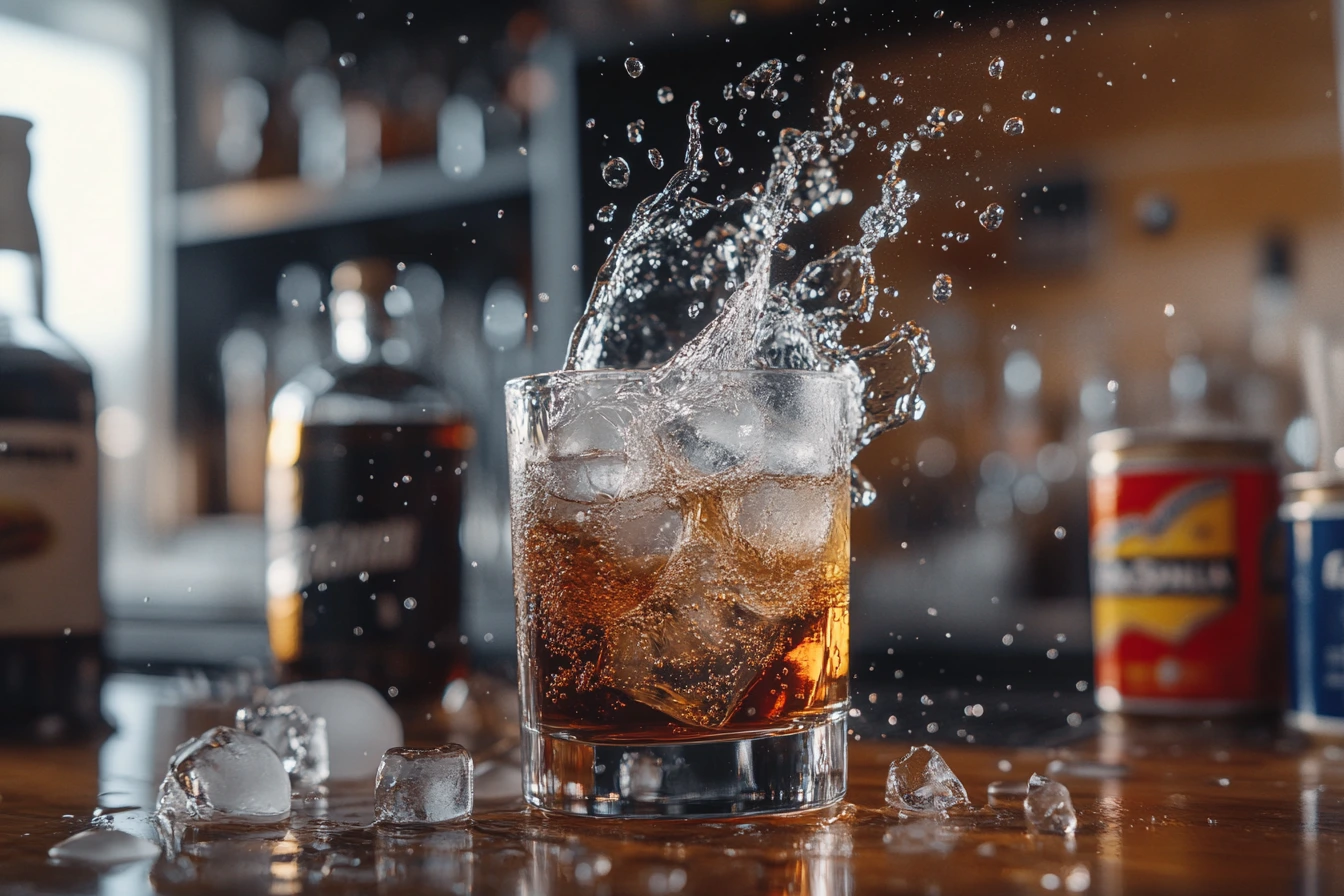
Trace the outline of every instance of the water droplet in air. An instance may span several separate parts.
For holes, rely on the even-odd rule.
[[[464,45],[468,43],[469,39],[468,35],[464,34],[460,34],[457,39],[459,44],[463,44]]]
[[[1057,539],[1062,540],[1066,537],[1067,533],[1066,528],[1061,526],[1054,528],[1054,535]]]
[[[601,207],[597,212],[596,217],[599,222],[606,223],[610,223],[614,218],[614,214],[617,208],[614,203],[610,203]]]
[[[1004,122],[1003,129],[1006,134],[1013,136],[1018,136],[1024,133],[1025,129],[1025,125],[1023,119],[1015,116],[1008,119]]]
[[[641,60],[636,57],[628,57],[624,63],[625,70],[631,78],[638,78],[643,72],[644,66]]]
[[[585,128],[589,129],[593,129],[596,124],[595,119],[590,118],[585,121]]]
[[[622,157],[616,157],[607,161],[602,168],[602,176],[604,181],[608,186],[619,189],[628,186],[630,173],[629,164]]]
[[[979,214],[978,219],[981,225],[987,231],[992,232],[998,229],[1004,221],[1005,216],[1005,212],[1002,206],[996,203],[991,203],[984,211]]]
[[[550,298],[548,293],[544,292],[540,292],[538,295],[538,301],[543,304],[549,302]]]
[[[960,110],[953,109],[947,114],[947,119],[950,123],[955,124],[961,122],[964,117],[964,113]]]
[[[1164,307],[1164,313],[1166,317],[1170,318],[1174,316],[1175,312],[1175,308],[1174,304],[1167,303]]]
[[[747,19],[747,15],[743,10],[737,9],[732,9],[730,12],[730,20],[735,25],[742,25],[746,23]]]
[[[1005,66],[1005,62],[1002,56],[997,56],[991,60],[988,66],[988,73],[991,78],[997,79],[1001,79]]]
[[[970,235],[964,232],[959,232],[955,235],[955,239],[957,243],[961,243],[963,244],[969,241]]]
[[[731,152],[725,147],[721,146],[715,149],[714,154],[715,158],[719,165],[726,167],[731,164],[732,160]]]
[[[661,152],[655,148],[651,148],[648,152],[648,159],[653,168],[660,171],[664,165],[664,161]]]
[[[945,14],[944,10],[938,9],[933,14],[934,19],[941,19]]]
[[[940,273],[935,278],[932,290],[932,298],[937,302],[941,304],[946,302],[951,296],[953,287],[952,278],[947,273]]]
[[[1022,99],[1026,101],[1031,101],[1036,99],[1037,95],[1035,91],[1029,89],[1024,91],[1022,95]]]
[[[638,144],[642,142],[645,123],[642,118],[627,124],[627,135],[628,141],[632,144]]]
[[[674,92],[669,86],[662,86],[657,91],[657,99],[660,104],[668,104],[674,100]]]
[[[342,53],[338,58],[338,64],[343,68],[348,68],[356,64],[357,58],[355,54],[347,52],[348,53]]]
[[[1053,114],[1060,114],[1062,110],[1060,106],[1052,106],[1049,111]]]

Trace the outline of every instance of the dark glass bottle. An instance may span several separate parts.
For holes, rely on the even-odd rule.
[[[342,263],[333,273],[328,309],[333,329],[334,355],[322,364],[302,372],[279,390],[273,402],[267,454],[266,519],[268,537],[267,610],[272,650],[282,679],[353,678],[406,698],[435,696],[465,669],[465,650],[460,643],[461,559],[459,537],[466,453],[475,433],[458,406],[417,363],[419,354],[410,292],[395,287],[392,265],[376,259]]]
[[[99,704],[102,669],[102,611],[99,585],[97,456],[93,383],[90,368],[76,350],[43,323],[40,249],[27,191],[31,162],[27,146],[28,121],[0,115],[0,736],[49,740],[80,736],[102,726]]]

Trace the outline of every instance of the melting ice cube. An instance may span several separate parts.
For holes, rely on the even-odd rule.
[[[782,481],[767,480],[753,486],[740,500],[738,510],[738,528],[744,538],[759,549],[814,553],[825,545],[835,519],[837,498],[848,501],[848,483],[842,491],[832,483],[808,478]]]
[[[176,822],[189,819],[214,820],[232,817],[255,818],[283,818],[289,815],[291,793],[289,777],[275,751],[261,738],[234,728],[220,726],[211,729],[200,736],[181,745],[170,760],[169,769],[159,789],[157,813]]]
[[[1027,821],[1031,828],[1039,833],[1071,834],[1077,830],[1078,822],[1068,789],[1064,785],[1038,774],[1033,774],[1028,785],[1028,790],[1023,804]]]
[[[451,744],[431,749],[391,748],[383,756],[377,773],[376,790],[376,820],[381,823],[402,824],[438,823],[464,817],[471,813],[473,800],[473,762],[470,753],[460,745]]]
[[[711,545],[698,544],[681,548],[660,574],[659,587],[635,608],[613,622],[608,630],[609,651],[603,664],[604,683],[687,724],[713,728],[725,725],[765,667],[777,657],[790,628],[766,612],[766,604],[750,590],[749,578],[735,559]]]
[[[80,832],[50,848],[47,853],[51,859],[107,866],[156,858],[161,851],[157,845],[149,841],[121,830],[100,830],[96,829]]]
[[[384,750],[404,744],[403,724],[380,693],[365,683],[349,680],[303,682],[277,687],[267,694],[265,702],[270,706],[298,706],[311,718],[325,718],[329,753],[330,779],[335,780],[369,779],[375,775]]]
[[[269,744],[279,756],[294,785],[303,790],[315,789],[328,779],[330,771],[328,742],[325,719],[321,717],[312,718],[300,707],[289,705],[277,706],[263,705],[258,707],[238,709],[236,720],[237,727],[261,738]]]
[[[924,813],[944,812],[951,807],[968,804],[969,800],[965,788],[937,751],[927,745],[912,748],[902,759],[891,764],[887,780],[886,801],[891,807],[907,812]]]

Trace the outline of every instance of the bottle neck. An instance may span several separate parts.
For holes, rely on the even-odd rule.
[[[413,366],[416,360],[416,340],[409,313],[399,316],[390,315],[386,308],[373,305],[371,300],[362,293],[352,290],[333,294],[330,300],[330,311],[333,330],[333,347],[336,355],[344,362],[350,364],[373,364],[382,363],[400,367]]]
[[[41,318],[43,312],[41,262],[38,253],[0,247],[0,316]]]

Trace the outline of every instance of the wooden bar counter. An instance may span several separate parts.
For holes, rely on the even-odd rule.
[[[849,800],[833,811],[713,822],[575,819],[547,815],[521,806],[516,766],[499,764],[478,779],[477,811],[469,822],[432,828],[373,827],[371,788],[337,786],[324,798],[296,803],[295,815],[284,826],[203,825],[186,831],[178,845],[158,858],[104,869],[49,860],[46,851],[68,835],[92,827],[113,827],[152,837],[148,814],[161,771],[146,748],[118,734],[99,747],[0,747],[0,893],[266,893],[672,894],[1097,893],[1323,894],[1344,892],[1344,748],[1257,726],[1202,723],[1142,723],[1114,718],[1092,723],[1092,732],[1052,749],[1013,749],[945,743],[937,746],[968,789],[974,807],[943,818],[903,817],[882,807],[887,768],[912,744],[894,739],[851,743]],[[994,781],[1024,782],[1032,773],[1049,771],[1070,788],[1081,825],[1073,837],[1029,833],[1020,806],[987,807],[987,786]]]

